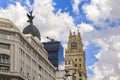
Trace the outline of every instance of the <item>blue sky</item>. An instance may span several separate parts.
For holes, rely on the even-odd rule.
[[[88,23],[92,22],[91,21],[87,19],[85,14],[82,8],[83,5],[85,4],[89,4],[90,2],[90,0],[82,0],[79,5],[80,6],[78,6],[80,11],[77,15],[73,10],[72,5],[74,3],[73,0],[52,0],[54,1],[56,5],[54,6],[55,8],[55,12],[57,12],[60,8],[62,12],[67,12],[74,18],[74,22],[76,25],[83,22]]]
[[[44,36],[49,36],[58,40],[62,41],[64,48],[67,44],[67,40],[70,28],[73,32],[78,30],[77,29],[77,28],[80,30],[83,42],[85,53],[86,51],[86,60],[87,70],[88,80],[119,80],[120,78],[118,73],[120,73],[120,62],[120,58],[119,60],[120,54],[120,31],[119,33],[120,27],[120,5],[119,7],[120,1],[118,0],[90,0],[0,0],[0,17],[3,17],[8,18],[14,22],[18,27],[21,30],[25,27],[27,18],[26,17],[26,13],[30,10],[34,8],[34,13],[36,16],[34,24],[39,28],[43,40],[44,42],[45,38]],[[113,66],[110,70],[108,66]],[[110,58],[111,62],[107,62]],[[114,65],[118,66],[116,69]],[[111,71],[112,68],[113,71]],[[113,62],[116,61],[115,63]],[[110,77],[105,77],[108,76]]]

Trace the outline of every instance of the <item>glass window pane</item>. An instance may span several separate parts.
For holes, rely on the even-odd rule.
[[[9,55],[4,54],[0,54],[0,62],[4,63],[8,63],[9,61]]]
[[[10,49],[10,45],[8,44],[0,43],[0,48],[6,49]]]

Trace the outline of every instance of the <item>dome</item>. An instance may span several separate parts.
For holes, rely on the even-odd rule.
[[[36,28],[37,27],[33,25],[33,20],[35,16],[32,15],[33,10],[32,12],[31,10],[28,14],[27,12],[27,16],[29,20],[27,22],[31,23],[23,29],[23,33],[26,34],[30,34],[35,37],[37,37],[40,41],[41,39],[39,30]]]
[[[26,34],[30,34],[35,37],[36,37],[40,40],[41,40],[40,33],[38,29],[36,28],[37,27],[32,24],[31,24],[27,26],[23,29],[23,33]]]

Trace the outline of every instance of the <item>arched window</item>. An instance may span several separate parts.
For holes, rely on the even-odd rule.
[[[69,66],[71,61],[69,59],[68,64]]]
[[[77,64],[75,64],[75,67],[77,67]]]

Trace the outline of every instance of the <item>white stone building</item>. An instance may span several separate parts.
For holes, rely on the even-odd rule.
[[[29,34],[24,34],[19,31],[19,30],[10,20],[6,19],[0,18],[0,80],[55,80],[55,69],[51,63],[50,63],[48,59],[48,55],[44,48],[43,47],[40,40],[37,36]]]

